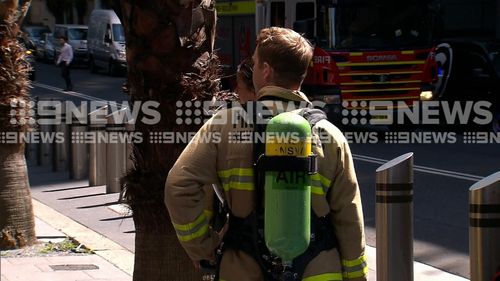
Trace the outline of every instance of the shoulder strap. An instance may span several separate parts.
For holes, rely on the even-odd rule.
[[[297,113],[306,119],[309,123],[312,129],[318,122],[322,120],[327,119],[327,115],[326,114],[323,110],[315,108],[311,108],[307,107],[302,109]]]

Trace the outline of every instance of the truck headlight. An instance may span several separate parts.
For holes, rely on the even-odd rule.
[[[428,101],[433,99],[433,92],[431,91],[422,91],[420,94],[420,100],[423,101]]]
[[[117,57],[120,59],[125,59],[126,55],[125,51],[117,51]]]

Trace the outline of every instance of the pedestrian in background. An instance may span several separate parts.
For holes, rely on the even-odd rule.
[[[64,79],[66,84],[66,89],[65,87],[64,91],[71,91],[73,90],[73,86],[70,75],[70,65],[73,59],[73,50],[71,45],[67,43],[68,39],[64,36],[59,37],[59,41],[62,47],[58,58],[56,63],[61,69],[61,74]]]

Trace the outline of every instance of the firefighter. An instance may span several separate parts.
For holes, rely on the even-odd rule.
[[[260,227],[259,221],[262,196],[254,168],[256,146],[251,142],[235,141],[234,136],[241,136],[245,133],[254,131],[257,126],[231,121],[238,107],[217,112],[198,132],[182,153],[170,171],[165,186],[165,202],[179,241],[195,264],[204,260],[219,264],[218,280],[231,281],[248,281],[275,280],[272,274],[281,264],[258,245],[262,234],[260,230],[256,231],[255,226]],[[311,232],[316,231],[308,250],[294,261],[296,275],[293,280],[317,281],[348,280],[367,280],[368,269],[365,254],[365,242],[361,198],[349,145],[341,132],[327,120],[321,119],[312,126],[313,138],[313,151],[317,158],[317,173],[313,174],[311,182],[311,213],[316,218],[314,230],[311,222]],[[285,28],[271,27],[262,30],[258,36],[253,61],[253,82],[259,101],[290,101],[299,104],[311,104],[300,89],[314,52],[308,41],[294,31]],[[204,212],[204,192],[202,186],[215,183],[223,188],[230,215],[227,232],[224,237],[211,228]],[[202,136],[217,133],[221,136],[218,142],[203,141]],[[214,255],[223,238],[222,257]],[[270,111],[274,114],[277,107],[271,107]]]

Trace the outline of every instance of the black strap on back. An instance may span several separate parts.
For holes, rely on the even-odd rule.
[[[261,155],[257,161],[258,169],[261,171],[306,171],[310,175],[317,174],[317,155],[312,155],[308,157],[281,156],[269,156]]]

